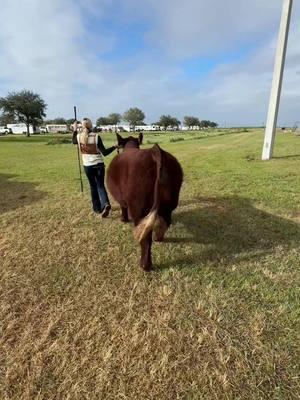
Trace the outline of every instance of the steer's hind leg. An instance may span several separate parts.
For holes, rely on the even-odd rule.
[[[163,217],[159,216],[154,226],[153,235],[153,240],[157,242],[162,242],[164,239],[165,234],[168,228],[168,224],[167,223]]]
[[[141,253],[140,266],[146,271],[150,271],[152,268],[151,252],[152,240],[152,230],[145,238],[141,240],[140,244],[141,246]]]
[[[140,266],[146,271],[150,271],[152,268],[151,252],[152,240],[152,229],[144,229],[142,233],[136,237],[140,244],[141,248]],[[129,214],[133,221],[136,230],[141,223],[145,224],[145,220],[147,217],[143,218],[139,209],[134,209],[136,208],[129,207]]]
[[[128,211],[129,210],[125,207],[121,207],[121,221],[124,222],[129,222]]]

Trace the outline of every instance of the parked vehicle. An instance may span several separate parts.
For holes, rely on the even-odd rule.
[[[6,127],[7,126],[0,126],[0,135],[4,135],[12,133],[11,129]]]

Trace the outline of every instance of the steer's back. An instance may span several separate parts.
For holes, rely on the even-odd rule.
[[[110,192],[117,202],[123,207],[128,207],[130,203],[138,203],[144,207],[145,200],[151,204],[153,200],[153,189],[156,177],[156,168],[155,161],[152,156],[151,149],[142,150],[138,149],[129,149],[124,152],[116,156],[112,161],[109,167],[107,175],[107,184]]]

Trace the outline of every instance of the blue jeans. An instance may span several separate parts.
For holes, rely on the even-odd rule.
[[[93,210],[97,213],[101,213],[105,206],[110,205],[110,204],[104,183],[105,169],[104,163],[98,163],[100,164],[89,166],[84,166],[85,173],[89,181],[91,193]]]

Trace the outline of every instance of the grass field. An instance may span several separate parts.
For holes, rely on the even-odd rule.
[[[132,226],[119,223],[119,211],[115,204],[110,219],[103,220],[91,213],[90,199],[86,179],[84,195],[79,194],[79,186],[76,149],[69,144],[52,144],[61,140],[48,136],[0,138],[0,367],[0,400],[51,399],[189,400],[226,399],[256,400],[261,399],[300,399],[300,167],[300,138],[288,133],[278,134],[274,159],[268,163],[260,161],[263,137],[262,131],[252,130],[248,132],[217,132],[206,135],[187,133],[174,133],[145,136],[145,143],[149,145],[157,141],[176,156],[182,164],[185,175],[180,204],[165,243],[153,245],[154,272],[146,274],[138,266],[139,249],[132,237]],[[105,145],[113,144],[113,136],[103,134]]]

